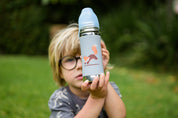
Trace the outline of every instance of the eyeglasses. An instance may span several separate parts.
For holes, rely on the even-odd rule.
[[[59,60],[59,67],[61,65],[64,69],[69,70],[71,70],[75,68],[77,64],[78,60],[79,58],[80,60],[80,57],[70,56],[65,56]]]

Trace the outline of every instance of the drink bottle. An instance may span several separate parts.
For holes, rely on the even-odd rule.
[[[79,36],[81,52],[82,62],[82,71],[83,77],[84,79],[88,79],[91,83],[93,80],[95,76],[99,77],[100,74],[104,72],[102,60],[101,43],[101,38],[99,32],[99,24],[97,16],[95,14],[91,8],[84,8],[82,10],[78,20],[79,28]]]

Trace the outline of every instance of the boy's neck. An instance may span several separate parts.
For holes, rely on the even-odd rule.
[[[81,89],[77,88],[76,88],[69,86],[70,91],[77,96],[82,99],[87,99],[89,95],[89,92],[87,91],[82,91]]]

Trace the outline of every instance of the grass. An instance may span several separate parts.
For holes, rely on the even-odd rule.
[[[50,112],[47,105],[49,96],[56,87],[52,79],[52,76],[49,64],[47,58],[41,57],[36,57],[16,56],[0,56],[0,104],[1,102],[0,109],[0,117],[3,118],[43,118],[49,116]]]
[[[48,108],[48,99],[52,93],[57,87],[52,79],[52,75],[50,67],[48,61],[47,57],[19,56],[11,56],[1,55],[0,58],[0,106],[0,118],[42,118],[49,117],[50,111]],[[139,70],[126,68],[122,67],[115,67],[111,72],[110,80],[116,82],[120,89],[121,93],[123,97],[122,98],[126,106],[128,118],[141,118],[145,117],[158,118],[178,118],[178,101],[178,86],[176,78],[174,75],[167,73],[157,73],[150,71]]]
[[[178,97],[178,85],[175,76],[168,74],[161,74],[149,71],[140,70],[136,70],[125,68],[121,68],[119,69],[117,68],[112,71],[112,74],[111,79],[116,78],[118,78],[113,80],[114,81],[118,84],[121,90],[123,96],[123,100],[126,106],[127,112],[127,117],[130,118],[136,118],[134,117],[141,118],[147,117],[156,118],[177,118],[178,116],[178,107],[177,109],[178,101],[177,103]]]

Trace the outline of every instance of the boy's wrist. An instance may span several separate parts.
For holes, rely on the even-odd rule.
[[[101,105],[103,108],[105,103],[105,98],[100,98],[93,96],[89,96],[90,102],[91,100],[93,104],[96,105]]]
[[[104,100],[105,102],[105,97],[93,96],[91,93],[89,97],[94,100],[102,100],[100,101]]]

